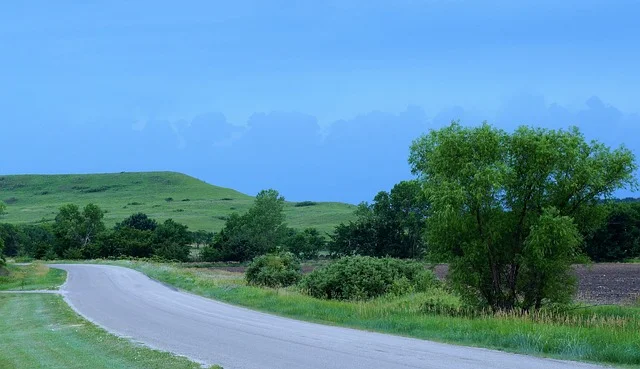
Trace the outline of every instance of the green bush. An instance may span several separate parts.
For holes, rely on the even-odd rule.
[[[323,268],[318,269],[304,277],[300,284],[301,289],[313,297],[325,299],[352,300],[364,300],[388,294],[401,295],[414,292],[425,291],[439,283],[434,274],[423,267],[420,263],[391,258],[377,258],[366,256],[348,256],[341,259]]]
[[[289,286],[297,283],[301,278],[301,269],[300,264],[296,257],[290,252],[275,254],[269,254],[256,257],[247,268],[245,276],[248,284],[252,285],[276,288]]]

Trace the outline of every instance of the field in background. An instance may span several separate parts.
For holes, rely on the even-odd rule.
[[[221,229],[227,216],[234,212],[245,212],[253,202],[253,197],[234,190],[215,186],[186,175],[172,172],[145,172],[135,173],[69,175],[22,175],[0,176],[0,201],[7,203],[7,214],[0,218],[0,222],[15,223],[34,223],[53,220],[60,206],[67,203],[74,203],[82,207],[89,203],[95,203],[105,210],[105,223],[110,226],[136,212],[142,212],[161,221],[170,218],[189,226],[190,230],[217,231]],[[342,203],[320,203],[310,206],[297,207],[295,203],[287,203],[285,209],[288,225],[295,228],[316,227],[322,232],[331,232],[336,225],[352,218],[355,206]]]

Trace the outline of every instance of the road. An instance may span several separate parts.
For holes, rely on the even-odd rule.
[[[590,365],[510,354],[490,350],[435,343],[428,341],[309,323],[275,316],[237,307],[176,290],[154,281],[139,272],[127,268],[101,265],[60,265],[50,266],[66,270],[69,278],[60,290],[68,303],[82,316],[115,334],[141,342],[151,347],[185,356],[204,364],[220,364],[226,369],[269,369],[273,368],[336,369],[382,368],[388,369],[427,368],[482,369],[491,368],[548,369],[597,368]]]

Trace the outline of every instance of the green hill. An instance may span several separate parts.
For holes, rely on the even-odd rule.
[[[7,214],[0,217],[0,222],[16,223],[32,223],[52,221],[61,205],[71,202],[81,206],[94,202],[106,211],[105,223],[110,226],[136,212],[142,212],[161,221],[170,218],[188,225],[191,230],[200,230],[217,231],[222,228],[226,216],[234,212],[245,212],[253,202],[253,197],[231,189],[214,186],[184,174],[169,172],[145,172],[139,173],[69,175],[14,175],[0,176],[0,198],[7,206]],[[318,203],[314,205],[301,207],[288,202],[285,209],[289,226],[297,228],[316,227],[322,232],[329,232],[339,223],[351,219],[355,206],[342,203]]]

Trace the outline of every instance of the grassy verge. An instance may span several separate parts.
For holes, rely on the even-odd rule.
[[[547,314],[526,317],[509,315],[501,316],[457,317],[444,314],[433,313],[432,304],[456,305],[456,298],[441,289],[397,298],[385,297],[366,302],[346,302],[318,300],[304,295],[292,288],[275,290],[247,286],[240,275],[226,272],[140,262],[122,261],[112,263],[136,269],[157,280],[197,294],[238,305],[297,319],[451,343],[497,349],[512,352],[570,360],[576,360],[634,367],[640,367],[640,307],[578,307],[573,311],[557,315]]]
[[[27,265],[21,265],[7,264],[8,275],[0,276],[0,291],[11,290],[54,290],[64,283],[66,278],[66,272],[62,270],[49,268],[45,265],[38,263]]]
[[[116,337],[89,323],[78,316],[70,309],[60,296],[45,294],[32,294],[26,295],[8,294],[0,296],[0,353],[0,367],[8,369],[17,368],[174,368],[202,368],[199,364],[180,357],[136,345],[125,339]]]

